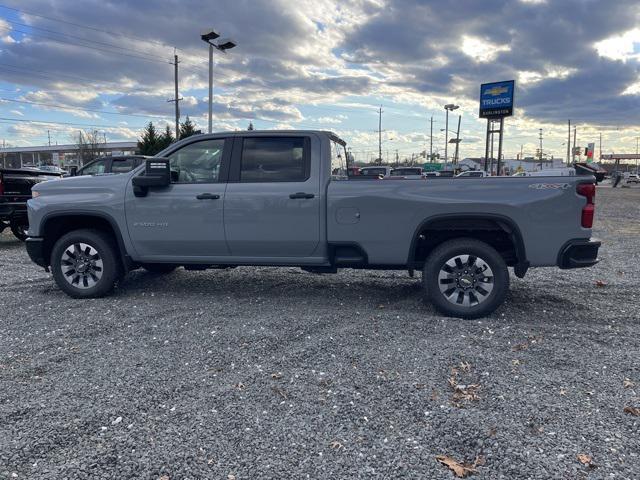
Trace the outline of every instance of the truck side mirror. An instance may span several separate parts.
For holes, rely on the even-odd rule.
[[[73,177],[76,176],[77,176],[78,168],[78,166],[76,165],[71,165],[69,169],[69,176]]]
[[[145,171],[143,175],[136,176],[132,180],[133,187],[135,196],[143,197],[147,195],[149,188],[160,188],[170,186],[170,161],[166,158],[157,157],[155,158],[146,160],[145,165]]]

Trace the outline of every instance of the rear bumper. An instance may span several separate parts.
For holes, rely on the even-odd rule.
[[[600,240],[580,239],[574,239],[566,243],[560,251],[558,257],[558,266],[562,269],[568,269],[589,267],[598,263],[598,251],[601,244]]]
[[[39,237],[28,237],[25,243],[27,252],[32,261],[38,265],[46,268],[48,265],[45,259],[44,250],[44,239]]]

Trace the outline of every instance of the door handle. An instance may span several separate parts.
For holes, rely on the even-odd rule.
[[[298,192],[296,193],[290,194],[289,197],[291,199],[311,199],[315,197],[315,195],[311,193]]]
[[[216,194],[207,193],[203,193],[196,196],[196,198],[200,200],[205,199],[211,199],[211,200],[220,198],[220,195]]]

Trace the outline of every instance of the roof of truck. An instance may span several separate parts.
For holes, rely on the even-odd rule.
[[[223,135],[227,136],[232,135],[243,136],[257,134],[275,134],[279,135],[298,134],[320,134],[329,136],[333,140],[342,145],[346,145],[346,143],[337,135],[333,132],[325,130],[240,130],[238,131],[228,131],[214,132],[211,134],[199,134],[202,135],[207,135],[218,136]]]

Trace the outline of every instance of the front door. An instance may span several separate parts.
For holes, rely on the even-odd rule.
[[[320,236],[320,213],[319,166],[311,163],[311,136],[262,136],[238,138],[235,143],[229,181],[225,197],[225,227],[229,248],[233,256],[261,258],[294,257],[312,257],[319,244]]]
[[[226,141],[223,137],[192,142],[167,155],[171,162],[171,185],[163,188],[150,188],[146,196],[136,197],[130,184],[126,194],[126,216],[130,238],[141,261],[205,261],[209,258],[229,255],[224,232],[223,211],[226,184],[220,173],[223,165],[230,154],[231,141]]]

